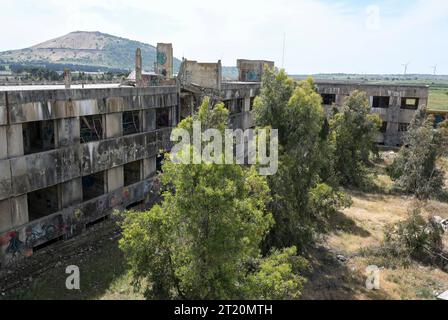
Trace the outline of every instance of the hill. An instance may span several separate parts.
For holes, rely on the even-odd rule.
[[[53,69],[62,69],[66,66],[81,71],[128,70],[133,70],[135,65],[135,51],[138,47],[142,49],[143,65],[144,69],[149,71],[153,70],[156,57],[156,48],[151,45],[136,41],[118,37],[100,32],[92,32],[76,31],[61,37],[47,41],[25,49],[0,52],[0,63],[16,65],[26,65],[50,67]],[[181,61],[175,58],[174,61],[174,71],[176,72],[180,65]]]

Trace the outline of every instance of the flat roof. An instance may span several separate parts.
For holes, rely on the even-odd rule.
[[[352,80],[354,81],[346,80],[314,80],[315,84],[341,85],[345,85],[366,86],[373,86],[394,87],[405,87],[424,88],[428,88],[431,86],[422,84],[390,83],[384,82],[385,83],[379,82],[365,81],[367,82]]]
[[[45,90],[66,90],[64,85],[16,85],[8,86],[0,85],[0,92],[11,91],[24,91]],[[120,82],[115,84],[85,84],[83,88],[81,84],[71,85],[70,89],[101,89],[118,88],[120,87]]]

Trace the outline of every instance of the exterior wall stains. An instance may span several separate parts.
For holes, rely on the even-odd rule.
[[[138,202],[152,203],[156,199],[158,183],[154,183],[156,166],[155,160],[160,150],[169,150],[172,144],[169,140],[172,127],[176,125],[179,111],[179,86],[168,86],[132,88],[53,90],[41,90],[0,92],[0,141],[2,146],[0,154],[0,268],[8,265],[16,259],[31,255],[35,247],[60,237],[69,238],[83,231],[87,224],[109,214],[114,210],[121,210]],[[55,145],[53,149],[24,155],[24,138],[22,131],[27,123],[35,123],[49,120],[54,122]],[[80,143],[80,118],[92,115],[103,120],[104,133],[97,142]],[[82,178],[93,174],[105,172],[105,194],[83,203],[83,191]],[[30,221],[28,206],[35,197],[35,192],[52,188],[58,193],[52,197],[57,203],[56,212],[46,216],[40,212],[39,206],[45,206],[45,199],[33,207],[33,216],[35,220]],[[122,112],[133,110],[139,113],[142,120],[140,132],[123,137],[122,122]],[[123,164],[141,160],[144,165],[140,181],[129,186],[123,187]],[[159,107],[168,110],[172,116],[168,127],[157,130],[155,124],[156,111]]]

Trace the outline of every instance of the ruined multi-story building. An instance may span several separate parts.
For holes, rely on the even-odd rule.
[[[345,100],[353,91],[357,90],[365,92],[369,99],[372,113],[376,113],[380,115],[382,122],[381,128],[376,140],[378,144],[390,147],[402,146],[403,138],[416,111],[420,107],[427,106],[429,91],[429,87],[420,85],[391,85],[343,82],[337,81],[333,82],[325,81],[316,81],[317,91],[321,94],[325,110],[329,114],[333,113],[333,108],[339,108],[343,105]]]
[[[206,95],[214,102],[223,102],[230,112],[230,124],[232,128],[248,129],[254,126],[252,110],[255,98],[260,92],[260,82],[265,64],[273,68],[273,62],[258,60],[238,60],[239,81],[227,82],[222,81],[221,63],[201,63],[184,59],[177,77],[172,77],[172,47],[168,44],[159,44],[156,72],[149,73],[142,70],[141,51],[136,51],[136,69],[122,85],[87,85],[83,88],[71,86],[68,73],[63,86],[20,87],[0,89],[0,262],[3,267],[16,258],[28,255],[56,241],[72,237],[107,217],[114,211],[149,206],[156,200],[158,188],[156,173],[160,166],[161,154],[170,149],[170,132],[179,121],[195,112]],[[378,142],[394,146],[400,144],[400,138],[418,105],[426,104],[428,92],[427,87],[363,85],[317,82],[317,88],[329,113],[334,105],[343,105],[343,99],[356,89],[365,90],[370,98],[373,112],[380,113],[385,124]]]
[[[124,85],[102,85],[79,87],[71,86],[68,75],[63,86],[32,86],[0,89],[0,264],[4,266],[17,258],[30,255],[35,251],[57,241],[72,237],[107,217],[116,209],[120,210],[150,206],[157,197],[158,185],[156,173],[160,166],[160,155],[171,148],[170,135],[172,129],[181,119],[193,113],[198,107],[205,95],[211,95],[215,101],[223,101],[232,113],[230,121],[233,127],[244,128],[253,126],[251,112],[255,96],[259,94],[260,83],[221,82],[221,63],[202,64],[185,60],[181,69],[186,71],[177,78],[169,78],[171,57],[163,58],[167,65],[163,74],[152,74],[146,77],[141,67],[141,54],[137,50],[134,77],[127,80]],[[168,56],[172,50],[166,45],[161,47]]]

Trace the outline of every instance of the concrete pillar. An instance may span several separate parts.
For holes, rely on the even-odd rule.
[[[142,60],[141,49],[139,48],[136,49],[135,64],[135,78],[137,88],[142,86]]]
[[[122,113],[113,113],[109,114],[106,114],[105,129],[105,134],[107,139],[112,138],[114,138],[122,136],[122,131],[123,133],[122,126]]]
[[[0,160],[0,199],[5,199],[12,195],[12,185],[11,168],[11,164],[9,160]]]
[[[143,161],[143,179],[146,179],[156,174],[156,167],[157,165],[156,158],[155,156],[147,159],[145,159]]]
[[[63,119],[56,120],[57,139],[57,143],[58,147],[66,147],[81,143],[80,142],[80,138],[79,134],[80,130],[80,125],[79,118],[65,118]]]
[[[246,97],[245,99],[244,97],[243,112],[249,112],[250,110],[251,99],[250,97]]]
[[[118,167],[107,170],[107,180],[106,178],[107,184],[107,192],[112,192],[117,190],[123,187],[124,185],[124,179],[123,166],[119,166],[121,167]]]
[[[0,201],[0,233],[6,232],[6,231],[10,230],[13,226],[13,224],[11,212],[11,200],[9,199],[5,199],[7,200]]]
[[[7,127],[5,126],[0,126],[0,160],[5,159],[8,157],[7,146]]]
[[[14,227],[16,227],[24,224],[28,222],[29,221],[28,212],[28,207],[27,196],[26,194],[18,197],[11,198],[11,203],[12,223]]]
[[[82,178],[78,178],[61,184],[61,207],[64,209],[82,202]]]
[[[146,132],[152,131],[156,129],[156,110],[154,109],[148,109],[143,111],[143,130]]]
[[[7,132],[8,159],[9,158],[22,156],[24,155],[23,136],[22,128],[22,124],[13,124],[8,127]]]
[[[71,74],[70,70],[66,68],[65,70],[64,68],[64,81],[65,89],[70,89],[71,85],[71,79],[72,81]]]

